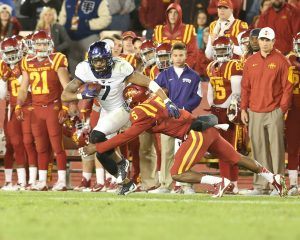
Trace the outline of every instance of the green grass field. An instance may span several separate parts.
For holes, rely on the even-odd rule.
[[[167,195],[133,194],[126,196],[121,196],[105,193],[85,193],[67,192],[63,193],[45,192],[0,192],[0,240],[46,240],[50,239],[57,240],[63,239],[72,240],[106,239],[111,240],[117,239],[121,240],[134,239],[144,240],[149,239],[160,239],[164,240],[171,239],[203,239],[207,240],[212,239],[244,239],[255,240],[260,239],[273,240],[277,239],[286,240],[300,240],[300,199],[296,197],[291,197],[283,199],[278,197],[256,197],[228,196],[218,199],[212,199],[209,195],[199,194],[191,196],[177,195]]]

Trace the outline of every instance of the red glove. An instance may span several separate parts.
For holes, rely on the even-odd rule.
[[[24,120],[24,114],[22,110],[22,107],[20,105],[16,105],[15,109],[15,113],[17,120],[22,121]]]
[[[61,124],[65,122],[68,118],[69,117],[68,112],[68,107],[64,106],[62,106],[62,108],[59,112],[58,117],[60,125]]]

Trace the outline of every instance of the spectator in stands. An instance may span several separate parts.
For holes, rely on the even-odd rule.
[[[157,25],[154,30],[153,39],[152,39],[156,44],[163,43],[168,43],[173,44],[177,42],[183,42],[187,47],[187,63],[193,70],[195,66],[197,61],[196,55],[198,47],[197,46],[196,38],[195,29],[193,25],[185,24],[182,21],[182,10],[179,4],[173,3],[169,5],[166,11],[165,16],[166,17],[164,25]]]
[[[62,2],[61,0],[34,0],[36,1],[30,0],[26,0],[21,3],[20,12],[22,15],[27,16],[29,17],[32,22],[32,25],[30,26],[36,26],[36,23],[38,19],[43,8],[44,7],[50,7],[55,9],[58,15],[59,13],[61,8]]]
[[[9,5],[12,9],[12,16],[16,16],[16,8],[15,4],[13,0],[0,0],[0,5],[5,4]]]
[[[300,11],[289,4],[284,1],[286,0],[271,0],[272,6],[264,13],[260,16],[258,20],[257,27],[261,28],[265,27],[269,27],[276,30],[276,38],[275,47],[279,50],[284,54],[288,54],[293,48],[293,36],[296,35],[300,28]]]
[[[155,80],[159,86],[168,90],[168,96],[179,108],[184,109],[189,112],[192,112],[200,103],[202,97],[200,81],[200,76],[186,64],[187,56],[187,48],[185,44],[178,42],[173,45],[171,55],[173,65],[160,73]],[[162,145],[161,154],[161,187],[149,192],[160,193],[166,193],[170,192],[170,187],[172,180],[170,173],[170,170],[173,164],[175,151],[175,139],[161,133],[161,147]],[[192,188],[185,186],[186,193],[191,193]]]
[[[130,13],[135,9],[135,4],[134,0],[107,0],[110,13],[112,17],[112,21],[110,25],[108,27],[109,30],[113,30],[126,31],[130,28],[131,21],[130,17]]]
[[[254,159],[259,159],[260,163],[276,173],[284,173],[284,156],[285,152],[284,143],[284,116],[290,106],[293,87],[290,70],[290,65],[286,57],[274,48],[275,40],[275,34],[273,29],[267,27],[261,29],[259,33],[258,39],[260,51],[249,57],[245,63],[243,73],[241,97],[241,118],[244,124],[249,126],[249,134],[252,145],[252,151]],[[250,190],[245,194],[250,195],[256,195],[265,194],[269,187],[267,182],[259,176],[255,174],[254,179],[254,190]],[[276,194],[274,189],[271,194]]]
[[[73,75],[75,70],[76,65],[85,58],[85,55],[90,44],[98,40],[99,38],[99,33],[109,25],[111,21],[111,16],[108,7],[107,0],[96,0],[92,2],[85,0],[80,1],[68,0],[64,0],[59,17],[59,24],[64,25],[72,41],[71,46],[72,50],[69,55],[69,61],[71,74]]]
[[[210,0],[209,7],[208,5],[207,11],[209,15],[213,15],[217,17],[220,14],[218,13],[219,3],[221,1],[217,0]],[[242,5],[242,1],[240,0],[232,0],[232,8],[234,17],[237,18],[239,17],[239,15]]]
[[[134,48],[135,55],[138,57],[139,56],[140,56],[141,47],[142,43],[142,38],[138,37],[137,37],[132,40],[132,41]]]
[[[197,40],[198,48],[201,49],[205,49],[204,43],[203,40],[203,32],[207,25],[207,15],[205,11],[203,10],[199,10],[195,19],[194,24],[195,29],[197,34]]]
[[[217,7],[218,15],[219,19],[211,23],[209,27],[210,29],[210,34],[207,46],[205,52],[205,54],[208,59],[212,59],[213,53],[212,44],[216,38],[220,36],[224,36],[229,37],[234,44],[233,48],[234,58],[237,58],[242,55],[242,51],[238,43],[237,37],[239,33],[244,31],[248,29],[248,24],[238,19],[234,18],[233,13],[234,6],[231,0],[218,0]]]
[[[39,19],[37,23],[36,30],[44,30],[48,32],[50,34],[52,39],[54,43],[54,47],[55,51],[65,53],[68,48],[71,41],[64,27],[57,23],[57,17],[56,10],[53,8],[48,7],[44,7],[40,15]]]
[[[259,16],[263,14],[263,12],[264,14],[266,10],[272,5],[271,0],[262,0],[260,6],[260,14],[254,17],[251,25],[252,27],[256,28],[258,23]]]
[[[133,42],[133,40],[137,37],[135,33],[131,31],[127,31],[122,34],[123,44],[123,54],[135,54]]]
[[[239,16],[240,19],[247,22],[249,24],[251,24],[253,20],[254,16],[258,15],[260,10],[260,5],[262,1],[263,0],[242,0],[242,4],[241,9]]]
[[[174,0],[141,0],[140,6],[139,9],[139,19],[142,25],[145,29],[147,29],[146,37],[147,39],[151,39],[152,38],[153,30],[154,29],[156,25],[160,25],[164,23],[165,21],[165,13],[169,5],[170,4],[174,2]]]
[[[203,47],[202,49],[198,49],[197,56],[198,61],[197,62],[194,70],[200,75],[201,79],[201,81],[209,81],[206,69],[208,65],[211,61],[205,56],[205,52],[204,51],[207,45],[209,36],[209,28],[207,27],[203,29],[202,40]]]
[[[1,4],[3,5],[0,5],[0,40],[2,40],[7,37],[13,36],[14,35],[18,35],[22,27],[21,26],[19,22],[16,18],[11,16],[12,14],[12,9],[9,5],[5,4]]]

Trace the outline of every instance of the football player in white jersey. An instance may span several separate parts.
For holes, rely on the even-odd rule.
[[[105,141],[108,135],[115,133],[129,122],[129,109],[123,98],[123,91],[128,82],[142,86],[147,87],[164,101],[170,115],[178,119],[180,115],[179,110],[175,104],[170,100],[162,89],[158,85],[155,81],[152,81],[141,73],[135,72],[133,68],[127,61],[120,58],[113,58],[111,48],[107,42],[102,41],[98,41],[90,45],[88,52],[88,60],[79,63],[76,68],[75,73],[75,78],[67,85],[62,94],[61,99],[66,102],[81,99],[85,99],[97,97],[102,107],[99,120],[96,126],[91,133],[90,138],[90,143],[95,143]],[[109,152],[102,154],[97,153],[96,156],[105,169],[111,174],[117,177],[117,182],[120,183],[126,178],[129,162],[116,154],[114,158],[115,162],[110,160],[110,156],[114,152]],[[77,92],[78,88],[83,84],[90,82],[98,82],[103,87],[99,94],[96,89],[85,88],[81,94]]]

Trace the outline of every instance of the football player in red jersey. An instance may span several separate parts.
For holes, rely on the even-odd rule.
[[[10,109],[7,114],[7,123],[6,125],[7,141],[12,144],[17,166],[18,180],[18,184],[13,190],[24,190],[26,186],[26,171],[25,173],[26,158],[25,149],[27,154],[29,165],[29,183],[30,185],[35,183],[37,172],[36,164],[37,156],[31,131],[31,114],[32,110],[31,103],[31,96],[29,93],[24,103],[24,109],[23,113],[26,119],[27,120],[21,122],[17,120],[18,111],[14,111],[16,105],[18,92],[20,85],[22,81],[21,62],[23,55],[22,43],[19,37],[14,36],[6,39],[1,43],[1,53],[3,61],[0,62],[0,73],[2,80],[7,81],[7,85],[9,96],[9,103],[8,108]]]
[[[190,113],[184,110],[180,110],[181,114],[178,119],[170,118],[164,103],[158,96],[149,96],[149,89],[134,85],[125,88],[124,95],[132,109],[130,115],[131,127],[124,132],[104,142],[89,145],[80,149],[80,153],[84,155],[93,154],[95,151],[108,161],[113,161],[110,157],[112,149],[129,141],[145,131],[156,133],[162,133],[183,140],[182,144],[179,148],[175,155],[175,160],[171,172],[172,178],[176,181],[192,183],[217,184],[217,190],[214,197],[221,197],[224,191],[232,185],[228,179],[214,176],[208,176],[190,169],[204,156],[204,154],[208,151],[218,156],[219,158],[232,164],[237,164],[262,176],[268,180],[277,190],[281,196],[285,196],[287,192],[284,177],[278,174],[275,175],[262,166],[256,161],[248,157],[242,155],[235,151],[233,147],[219,134],[215,127],[219,127],[216,116],[212,115],[195,117]],[[135,190],[136,186],[132,181],[124,184],[119,194],[127,194]]]
[[[228,120],[227,113],[227,109],[229,106],[232,98],[239,98],[241,89],[242,69],[242,63],[231,59],[233,55],[233,45],[231,41],[228,37],[223,36],[216,39],[213,44],[213,54],[215,60],[210,63],[207,68],[207,73],[210,80],[208,87],[208,92],[207,94],[208,102],[211,107],[211,112],[218,117],[220,123],[224,123],[229,124],[230,128],[226,131],[220,130],[220,134],[229,142],[237,149],[236,136],[236,126]],[[238,181],[238,166],[229,163],[220,158],[219,164],[221,176],[226,178],[233,182],[234,186],[232,193],[238,194],[237,179]]]
[[[291,195],[299,195],[298,188],[298,171],[300,163],[300,123],[299,125],[300,119],[300,31],[294,38],[293,43],[294,47],[294,51],[287,56],[292,66],[293,72],[292,70],[294,85],[292,104],[291,108],[288,112],[286,123],[286,139],[287,143],[288,163],[288,170],[290,182],[290,188],[288,194]]]
[[[53,54],[53,42],[50,36],[44,31],[36,31],[32,37],[32,45],[34,56],[30,55],[22,59],[22,71],[23,79],[18,96],[16,109],[19,113],[19,118],[22,119],[22,115],[24,102],[28,93],[28,86],[31,88],[33,111],[32,118],[32,129],[35,140],[38,156],[39,180],[36,185],[32,187],[35,190],[47,190],[47,167],[51,157],[48,147],[49,147],[49,141],[56,156],[58,172],[58,181],[53,187],[53,191],[59,191],[66,190],[66,154],[62,142],[62,127],[61,123],[65,120],[68,114],[68,108],[62,105],[60,98],[62,91],[70,80],[67,68],[68,64],[66,56],[58,52]]]

